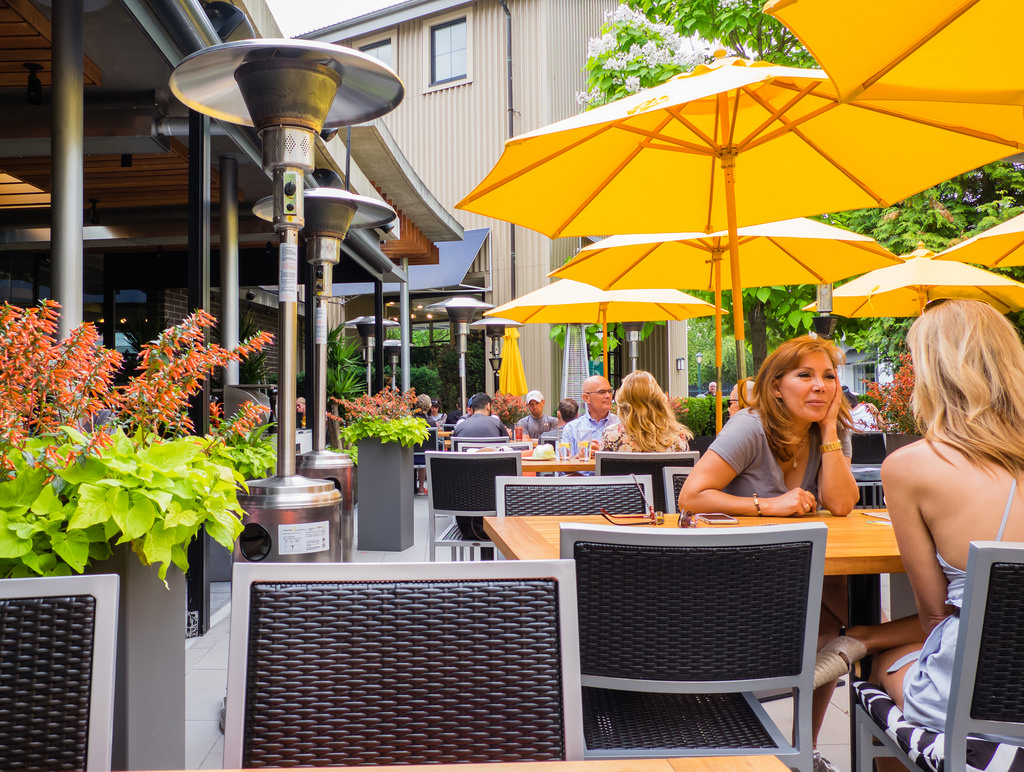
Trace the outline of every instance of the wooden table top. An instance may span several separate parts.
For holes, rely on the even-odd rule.
[[[697,527],[722,528],[792,523],[823,522],[828,526],[825,566],[825,575],[905,573],[891,524],[878,515],[885,515],[885,510],[856,510],[844,519],[828,514],[804,517],[773,518],[741,517],[736,524],[712,525],[701,524]],[[507,559],[557,559],[559,555],[559,524],[564,523],[610,524],[600,515],[584,517],[541,516],[526,517],[484,517],[485,530]],[[620,526],[635,528],[675,528],[676,515],[666,515],[666,526]]]
[[[788,772],[788,768],[775,756],[763,755],[759,756],[727,756],[660,759],[569,761],[435,765],[414,765],[398,767],[372,766],[361,768],[367,770],[401,769],[411,772]]]
[[[596,463],[593,459],[589,461],[576,460],[560,461],[555,459],[549,460],[535,460],[524,456],[522,467],[522,472],[574,472],[595,471]]]

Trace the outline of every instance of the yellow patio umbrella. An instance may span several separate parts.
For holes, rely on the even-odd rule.
[[[604,372],[608,372],[607,324],[613,322],[685,320],[715,314],[714,306],[704,301],[673,289],[651,289],[604,291],[587,284],[568,280],[560,280],[551,283],[499,307],[485,312],[484,316],[497,316],[524,323],[573,323],[602,325],[604,348],[603,354]]]
[[[1024,75],[1017,46],[1011,42],[1024,35],[1024,4],[1017,0],[859,0],[856,4],[830,0],[770,0],[763,9],[795,33],[834,82],[842,99],[909,99],[1024,104]],[[965,66],[965,58],[978,51],[977,66]]]
[[[888,205],[939,181],[1018,151],[1024,138],[1024,110],[996,105],[883,102],[841,103],[824,72],[721,57],[714,64],[700,66],[657,87],[507,141],[500,160],[481,183],[456,206],[461,209],[527,226],[551,237],[668,231],[728,231],[738,359],[742,375],[745,363],[737,227],[821,212]]]
[[[953,260],[984,265],[988,267],[1007,267],[1024,265],[1024,215],[1019,215],[977,235],[936,255],[937,260]]]
[[[834,290],[833,295],[833,313],[844,317],[906,317],[920,315],[929,301],[941,298],[969,298],[987,302],[1002,314],[1024,308],[1024,283],[973,266],[951,261],[936,260],[933,253],[920,246],[902,264],[870,272]],[[817,310],[816,304],[810,304],[805,310]]]
[[[631,289],[645,287],[666,287],[715,291],[715,308],[721,308],[721,285],[732,283],[731,264],[722,259],[729,247],[728,232],[709,233],[671,233],[613,236],[586,247],[573,260],[548,275],[585,282],[603,289]],[[799,218],[737,229],[740,266],[740,287],[804,284],[829,284],[856,274],[903,262],[871,238],[805,218]],[[721,316],[716,316],[716,362],[721,383]],[[721,427],[721,405],[716,405],[716,423]]]
[[[521,358],[518,340],[520,336],[517,327],[507,327],[503,336],[502,360],[499,371],[499,380],[500,388],[503,393],[523,396],[529,391]]]

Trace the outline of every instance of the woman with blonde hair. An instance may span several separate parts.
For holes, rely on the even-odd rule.
[[[606,429],[602,438],[601,450],[627,452],[672,452],[688,450],[688,441],[693,435],[688,428],[678,423],[665,395],[655,379],[649,372],[637,370],[624,377],[615,397],[620,423]]]
[[[977,540],[1024,542],[1024,498],[1016,490],[1024,481],[1024,366],[1024,346],[1011,324],[990,306],[977,300],[933,300],[911,327],[907,340],[916,374],[911,406],[924,438],[887,456],[881,470],[888,511],[917,604],[918,615],[878,626],[849,628],[848,638],[864,645],[858,654],[883,652],[874,658],[871,680],[884,688],[908,720],[938,732],[944,731],[970,542]]]

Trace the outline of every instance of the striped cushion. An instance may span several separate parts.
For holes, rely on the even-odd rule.
[[[927,772],[943,772],[944,734],[928,730],[907,720],[891,698],[882,688],[865,681],[853,683],[853,688],[857,701],[868,713],[876,724],[886,732],[918,767]],[[979,772],[1024,772],[1024,749],[1013,745],[978,739],[969,739],[967,745],[967,769]]]

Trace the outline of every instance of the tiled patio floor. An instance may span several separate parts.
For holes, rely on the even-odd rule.
[[[229,583],[213,585],[211,627],[206,636],[188,641],[186,655],[186,769],[222,769],[223,739],[219,729],[219,710],[226,691],[229,627]],[[838,688],[834,697],[819,737],[819,749],[844,772],[850,771],[848,689]],[[402,552],[356,552],[356,560],[360,562],[427,561],[427,536],[428,514],[426,497],[415,497],[415,546]],[[791,727],[788,717],[791,707],[788,699],[766,703],[766,709],[787,735]]]

